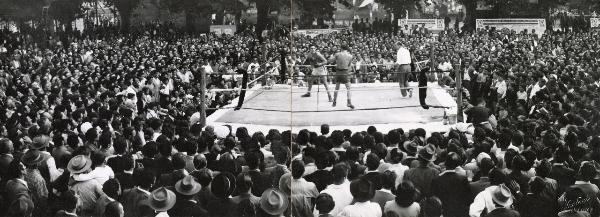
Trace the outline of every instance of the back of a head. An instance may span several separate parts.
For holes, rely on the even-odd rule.
[[[499,185],[507,182],[507,177],[501,170],[496,168],[497,169],[492,169],[489,173],[490,184],[493,185]]]
[[[388,170],[386,170],[382,175],[382,187],[385,189],[393,189],[395,184],[396,178],[397,176],[395,172]]]
[[[292,177],[295,179],[300,179],[302,176],[305,170],[305,166],[303,161],[298,159],[293,161],[292,162]]]
[[[326,193],[322,193],[316,198],[315,205],[315,209],[319,211],[320,214],[323,214],[331,212],[335,206],[335,202],[332,197],[332,196]]]
[[[410,206],[414,203],[416,194],[416,190],[415,187],[412,182],[408,181],[404,181],[397,186],[395,193],[396,196],[395,201],[397,205],[401,207],[405,207],[405,208]]]
[[[421,201],[420,205],[422,211],[423,217],[440,217],[442,214],[443,205],[440,199],[434,196],[430,197],[428,197]]]
[[[376,154],[370,153],[371,154],[367,155],[366,164],[367,168],[372,171],[375,170],[379,167],[380,162],[380,158]]]
[[[334,181],[340,181],[346,178],[348,175],[349,168],[348,167],[345,163],[339,163],[335,165],[334,165],[331,171]]]
[[[461,165],[462,160],[461,159],[461,158],[458,153],[452,152],[448,153],[445,163],[446,169],[451,170],[456,168]]]
[[[118,199],[121,193],[121,187],[120,182],[116,179],[109,179],[102,185],[102,189],[105,194],[113,199]]]
[[[253,182],[250,176],[242,173],[241,173],[237,176],[236,180],[236,184],[238,189],[240,193],[244,193],[249,191],[253,185]]]
[[[156,177],[155,177],[153,173],[146,169],[142,168],[136,168],[133,173],[132,178],[135,184],[136,185],[140,187],[145,189],[149,189],[152,185],[154,182]]]
[[[584,181],[590,181],[594,179],[596,177],[597,173],[596,169],[595,168],[591,163],[587,162],[586,162],[582,164],[582,165],[579,169],[578,174],[581,180]]]
[[[107,204],[105,208],[104,217],[119,217],[124,216],[123,209],[123,207],[121,203],[117,201],[112,201]]]

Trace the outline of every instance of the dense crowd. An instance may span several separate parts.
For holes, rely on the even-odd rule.
[[[548,32],[544,34],[483,30],[470,34],[443,33],[434,41],[426,31],[402,34],[342,32],[314,37],[268,38],[262,49],[252,34],[222,35],[191,35],[159,28],[148,28],[123,34],[107,29],[95,29],[88,32],[36,39],[34,34],[1,32],[0,40],[0,215],[12,216],[349,216],[372,217],[535,216],[600,216],[599,188],[600,180],[599,41],[598,32]],[[209,89],[237,87],[241,83],[229,74],[266,69],[260,56],[275,57],[267,62],[291,74],[303,73],[300,67],[310,45],[316,45],[326,57],[334,54],[340,44],[348,44],[356,60],[355,66],[359,73],[391,72],[398,45],[406,45],[418,61],[430,58],[431,45],[434,49],[433,67],[445,72],[429,76],[432,81],[462,73],[467,123],[460,123],[445,132],[427,132],[423,129],[397,129],[381,133],[374,126],[360,132],[322,127],[320,132],[301,131],[294,133],[288,131],[250,132],[242,127],[236,129],[220,126],[202,126],[199,113],[200,97],[207,97],[214,107],[225,106],[236,96],[226,92],[200,96],[198,70],[206,70]],[[365,81],[391,80],[392,76],[365,76]],[[282,52],[291,54],[284,63],[274,63]],[[284,48],[289,42],[294,45],[288,52]],[[373,63],[392,64],[383,66],[368,66]]]

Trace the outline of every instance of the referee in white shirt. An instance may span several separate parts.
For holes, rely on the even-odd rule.
[[[397,46],[399,47],[397,53],[397,62],[396,60],[397,68],[396,73],[399,73],[397,77],[398,77],[399,83],[401,89],[401,93],[403,97],[406,97],[408,90],[409,97],[412,97],[412,89],[405,89],[409,87],[408,82],[408,76],[411,70],[411,65],[410,67],[411,60],[411,56],[410,52],[404,45],[400,44]]]

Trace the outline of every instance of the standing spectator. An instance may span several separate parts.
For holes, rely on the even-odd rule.
[[[432,188],[432,193],[440,199],[445,206],[443,211],[443,215],[449,217],[454,217],[467,216],[470,202],[470,189],[469,182],[465,176],[456,172],[456,169],[463,163],[461,158],[456,152],[451,152],[447,154],[445,162],[446,170],[440,174],[440,176],[434,179],[431,184]]]
[[[306,181],[302,176],[304,172],[304,165],[303,161],[299,160],[294,160],[292,163],[292,170],[291,177],[292,175],[291,186],[291,206],[292,216],[303,217],[313,217],[314,200],[318,197],[319,193],[314,183]]]
[[[99,198],[103,197],[105,193],[102,190],[102,186],[99,182],[94,179],[90,179],[83,181],[77,181],[69,184],[69,189],[79,196],[81,201],[81,206],[78,210],[78,215],[94,215],[96,203]],[[91,170],[92,162],[87,156],[81,155],[77,155],[70,160],[68,164],[67,168],[72,175],[83,174],[88,174]]]
[[[46,184],[46,182],[40,173],[38,169],[39,165],[44,159],[39,151],[35,149],[31,149],[26,152],[22,159],[23,164],[27,167],[26,172],[24,175],[24,179],[27,183],[28,188],[31,193],[31,198],[36,206],[33,212],[33,216],[40,216],[45,215],[49,193]]]
[[[404,175],[403,181],[410,181],[415,184],[415,186],[420,193],[422,197],[430,196],[432,194],[431,189],[431,184],[434,178],[437,178],[439,174],[439,171],[431,166],[432,162],[436,159],[436,149],[434,145],[430,144],[420,149],[417,156],[419,165],[418,167],[409,169]]]

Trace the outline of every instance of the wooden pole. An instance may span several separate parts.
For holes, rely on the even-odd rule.
[[[200,93],[201,97],[200,104],[200,114],[201,116],[200,121],[200,125],[203,127],[207,126],[206,125],[206,72],[203,67],[200,70]]]
[[[462,104],[463,99],[462,88],[462,75],[461,68],[462,62],[459,58],[459,63],[457,67],[456,68],[456,73],[455,71],[456,77],[457,98],[457,122],[463,122],[463,113]]]

